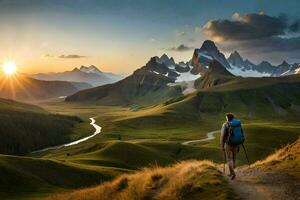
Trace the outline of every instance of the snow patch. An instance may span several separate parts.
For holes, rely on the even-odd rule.
[[[191,81],[193,81],[201,77],[201,75],[199,74],[195,75],[191,73],[190,74],[190,70],[189,72],[179,73],[180,76],[178,76],[176,82]]]
[[[246,70],[244,71],[240,68],[236,66],[232,65],[229,65],[232,67],[229,69],[227,69],[228,71],[237,76],[248,77],[260,77],[271,76],[271,74],[269,73],[262,73],[255,70]]]
[[[212,60],[214,59],[210,56],[200,52],[198,52],[198,57],[199,55],[211,60]]]

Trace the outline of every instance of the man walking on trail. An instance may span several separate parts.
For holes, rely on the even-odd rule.
[[[234,170],[235,166],[236,156],[239,151],[239,144],[243,144],[244,140],[243,129],[242,129],[240,120],[234,118],[234,116],[232,113],[228,113],[227,115],[226,113],[226,122],[222,125],[220,140],[221,148],[225,153],[223,154],[227,157],[224,158],[228,161],[228,163],[230,171],[230,176],[232,180],[236,177],[235,171]]]

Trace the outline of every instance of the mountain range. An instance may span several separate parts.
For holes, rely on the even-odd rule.
[[[299,101],[298,96],[288,102],[295,102],[290,104],[276,95],[277,94],[285,95],[286,90],[289,89],[290,93],[296,95],[299,88],[299,76],[284,76],[284,75],[297,73],[298,68],[285,62],[276,67],[265,61],[257,65],[241,57],[238,52],[234,52],[226,59],[223,53],[219,51],[215,44],[211,41],[205,41],[201,47],[195,50],[191,61],[185,62],[175,63],[174,59],[169,57],[165,54],[160,57],[152,57],[146,65],[138,69],[131,75],[119,82],[81,91],[74,94],[65,99],[69,102],[95,102],[106,105],[131,105],[135,104],[142,105],[148,105],[160,103],[175,99],[186,94],[187,88],[192,93],[208,96],[214,100],[216,105],[221,105],[218,108],[214,106],[216,110],[224,110],[223,106],[232,104],[225,99],[219,102],[222,97],[221,93],[211,93],[207,91],[214,91],[220,87],[222,91],[233,90],[232,94],[237,98],[233,101],[238,101],[238,105],[247,108],[253,107],[252,109],[260,113],[260,109],[256,105],[249,102],[245,104],[247,97],[239,91],[243,88],[248,91],[250,96],[262,105],[270,109],[270,113],[296,109],[294,105],[298,105]],[[275,76],[280,75],[280,77],[247,78],[242,76],[267,76]],[[192,84],[185,85],[180,82],[192,82]],[[203,110],[209,109],[209,105],[204,105]],[[195,97],[195,102],[202,101]],[[272,91],[268,90],[276,86]],[[257,90],[261,90],[261,92],[254,92]],[[207,92],[198,92],[204,90]],[[243,74],[236,73],[243,72]]]
[[[87,83],[93,86],[94,87],[106,84],[113,83],[124,78],[120,75],[118,75],[111,73],[103,72],[93,65],[89,66],[82,66],[78,69],[77,67],[70,71],[61,72],[53,73],[40,73],[31,75],[31,78],[32,77],[39,80],[54,81],[63,81],[78,82],[82,82]]]
[[[290,64],[285,61],[284,61],[280,64],[276,66],[273,65],[267,61],[263,61],[260,63],[256,65],[247,59],[243,59],[237,51],[233,51],[235,52],[231,53],[227,60],[233,69],[232,72],[236,74],[236,75],[247,76],[271,76],[275,77],[294,74],[298,72],[300,69],[300,64],[296,63]]]
[[[269,61],[263,61],[258,64],[255,64],[248,59],[242,58],[240,54],[236,51],[230,54],[230,56],[226,59],[224,53],[220,52],[214,42],[209,40],[205,40],[200,49],[195,49],[192,59],[192,66],[196,67],[202,71],[206,71],[207,67],[212,60],[216,60],[220,63],[229,71],[233,74],[237,76],[250,77],[256,77],[271,76],[275,77],[294,74],[300,70],[300,63],[296,63],[290,64],[285,61],[283,61],[280,65],[276,66],[272,65]]]

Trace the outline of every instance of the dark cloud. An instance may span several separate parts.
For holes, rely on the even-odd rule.
[[[173,47],[168,49],[171,51],[179,51],[180,52],[192,50],[195,48],[193,47],[187,46],[183,44],[182,44],[177,47]]]
[[[282,14],[278,16],[269,16],[263,13],[257,13],[259,14],[251,13],[253,14],[240,15],[239,13],[235,13],[232,17],[232,20],[223,19],[215,20],[211,20],[206,23],[202,29],[205,34],[211,38],[218,41],[235,40],[249,40],[253,39],[266,38],[280,35],[284,35],[286,30],[288,29],[288,20],[286,16]]]
[[[70,59],[82,58],[86,57],[86,56],[74,54],[65,55],[63,54],[58,56],[47,54],[46,54],[41,57],[46,58],[55,58]]]
[[[300,61],[300,37],[298,33],[300,30],[300,20],[291,21],[286,15],[282,14],[278,16],[270,16],[263,13],[242,15],[235,13],[230,21],[226,19],[212,20],[208,21],[202,28],[202,31],[211,39],[217,42],[222,51],[226,51],[228,53],[237,50],[247,57],[257,61],[267,59],[273,62],[278,63],[285,59],[289,61]]]
[[[300,31],[300,20],[298,20],[296,21],[289,26],[289,31],[292,32],[296,32]]]
[[[292,62],[300,62],[300,37],[286,38],[279,37],[274,37],[266,38],[254,40],[236,41],[230,41],[218,43],[218,45],[222,51],[225,51],[229,53],[237,50],[248,58],[249,58],[258,63],[262,60],[268,60],[276,64],[282,63],[282,60],[286,60]]]

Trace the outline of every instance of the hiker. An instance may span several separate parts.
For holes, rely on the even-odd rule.
[[[234,116],[232,113],[228,113],[227,115],[226,113],[226,121],[223,125],[221,131],[220,142],[222,151],[224,151],[225,158],[228,162],[228,163],[230,171],[229,177],[230,176],[232,180],[236,177],[235,171],[234,170],[235,166],[236,156],[239,151],[239,145],[244,143],[244,136],[243,131],[240,120],[234,118]],[[224,172],[225,170],[225,163],[224,165]]]

